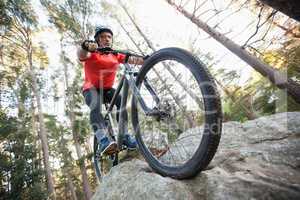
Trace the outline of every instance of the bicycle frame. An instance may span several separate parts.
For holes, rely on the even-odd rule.
[[[121,77],[121,79],[119,83],[111,101],[106,111],[106,114],[104,115],[104,119],[107,119],[111,113],[114,105],[115,105],[117,97],[121,92],[121,88],[122,89],[121,102],[121,106],[119,115],[118,132],[118,146],[121,147],[122,143],[123,135],[127,130],[128,121],[125,119],[126,112],[125,114],[126,104],[127,106],[128,93],[129,89],[130,89],[135,97],[138,101],[141,106],[142,109],[147,116],[153,116],[160,115],[159,111],[154,109],[150,109],[146,104],[139,91],[138,87],[136,86],[134,74],[136,74],[130,69],[132,68],[129,64],[125,63],[123,65],[125,68]],[[160,102],[160,100],[155,92],[147,80],[147,78],[144,79],[144,84],[146,88],[149,92],[156,103],[158,105]]]

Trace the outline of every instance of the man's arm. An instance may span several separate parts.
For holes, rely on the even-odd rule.
[[[83,49],[81,48],[83,47],[79,47],[77,51],[77,55],[79,60],[82,61],[87,60],[89,57],[90,59],[91,53]]]
[[[77,55],[80,61],[83,61],[88,59],[89,57],[90,59],[91,53],[89,52],[92,52],[96,50],[97,48],[97,43],[96,43],[93,41],[89,40],[85,40],[80,47],[79,47],[77,51]]]

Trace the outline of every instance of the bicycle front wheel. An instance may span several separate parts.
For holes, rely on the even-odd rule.
[[[156,114],[145,113],[136,96],[132,100],[132,121],[140,151],[153,170],[164,176],[169,176],[178,179],[183,179],[193,177],[206,167],[212,159],[217,149],[221,136],[222,122],[221,101],[214,81],[204,64],[188,52],[178,48],[166,48],[156,52],[147,59],[141,69],[137,78],[136,83],[142,98],[151,112]]]

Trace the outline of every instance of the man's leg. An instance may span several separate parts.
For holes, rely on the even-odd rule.
[[[112,99],[115,92],[115,89],[113,88],[105,90],[104,91],[104,102],[109,103],[110,103]],[[115,106],[116,104],[117,109],[116,118],[117,118],[117,122],[119,122],[119,118],[121,109],[121,95],[118,95],[116,101]],[[125,113],[124,117],[127,122],[128,120],[128,115],[127,110],[125,110]]]
[[[128,134],[129,133],[124,133],[124,137],[123,144],[129,149],[136,149],[137,145],[135,138]],[[105,102],[109,103],[112,99],[116,89],[112,88],[108,90],[104,90],[104,102]],[[121,113],[121,95],[118,95],[116,101],[115,105],[117,106],[117,122],[119,122],[119,118]],[[126,109],[125,108],[125,113],[123,117],[126,118],[123,120],[128,121],[128,113]]]
[[[101,90],[97,90],[96,88],[90,88],[92,89],[85,90],[83,93],[86,103],[89,107],[90,109],[90,122],[93,130],[97,138],[97,139],[101,146],[101,152],[111,154],[109,153],[114,153],[116,150],[117,146],[116,142],[112,141],[110,141],[106,134],[106,130],[104,126],[104,121],[103,117],[101,113],[102,99]]]

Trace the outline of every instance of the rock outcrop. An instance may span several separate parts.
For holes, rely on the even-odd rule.
[[[243,123],[233,122],[228,122],[223,124],[223,131],[221,140],[217,154],[207,169],[194,178],[189,180],[176,180],[153,173],[145,162],[137,159],[124,162],[113,168],[109,174],[102,181],[93,197],[93,200],[112,200],[125,199],[138,200],[142,199],[179,200],[187,199],[191,200],[206,199],[228,199],[232,200],[237,199],[300,199],[300,112],[295,112],[291,113],[281,113],[261,118]]]

